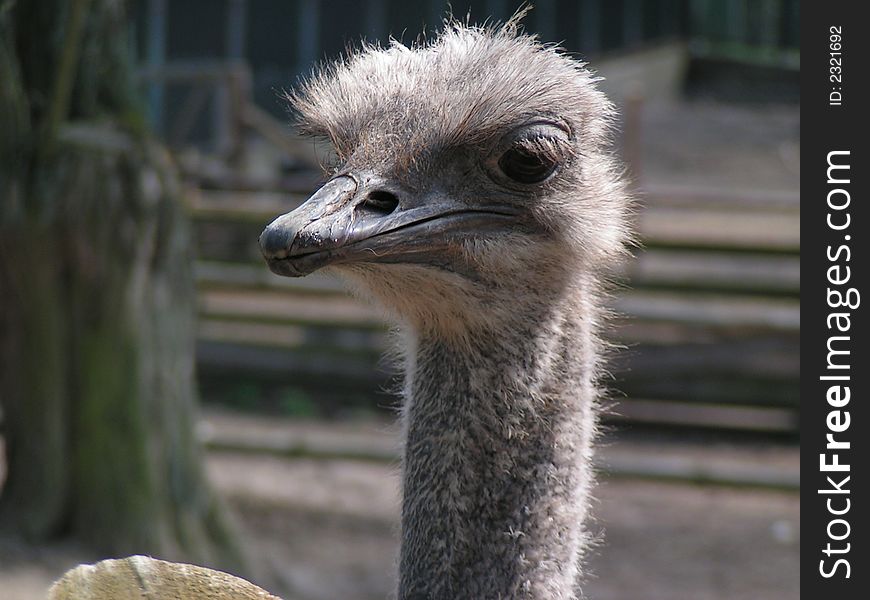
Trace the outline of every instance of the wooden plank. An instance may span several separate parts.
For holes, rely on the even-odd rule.
[[[314,142],[291,134],[290,125],[275,118],[265,111],[253,104],[247,104],[243,107],[241,116],[245,124],[265,139],[277,147],[286,155],[309,167],[313,171],[319,168],[319,162]],[[318,175],[315,179],[319,178],[319,169]]]
[[[753,330],[767,330],[787,332],[798,332],[800,327],[800,305],[798,299],[776,299],[733,295],[699,294],[631,290],[620,294],[612,305],[618,313],[635,319],[728,328],[743,328]]]
[[[308,195],[304,194],[268,191],[204,190],[197,188],[190,188],[185,195],[186,205],[195,219],[204,219],[226,220],[243,223],[259,223],[266,224],[283,214],[296,208],[307,199]]]
[[[661,425],[704,427],[718,429],[780,433],[795,433],[798,428],[798,416],[796,411],[786,408],[710,404],[699,402],[679,402],[656,399],[632,399],[619,400],[613,409],[608,410],[604,416],[605,420],[624,421]]]
[[[215,319],[201,319],[197,325],[197,337],[201,340],[226,343],[233,343],[268,347],[273,346],[285,348],[295,348],[303,346],[307,340],[305,325],[278,325],[270,323],[223,321]]]
[[[658,287],[729,290],[748,292],[784,293],[797,294],[800,289],[800,261],[798,256],[776,256],[717,252],[675,251],[651,249],[641,253],[629,263],[626,275],[631,287],[651,286]]]
[[[271,348],[290,349],[318,349],[338,354],[354,353],[371,357],[376,360],[388,347],[388,337],[385,332],[368,330],[351,329],[345,326],[332,328],[314,327],[303,324],[283,324],[213,319],[199,320],[197,327],[197,338],[204,341]]]
[[[194,153],[177,155],[180,170],[187,181],[197,183],[188,187],[188,193],[197,188],[205,190],[231,190],[237,192],[258,193],[264,191],[272,191],[302,195],[307,197],[323,182],[323,174],[321,170],[304,169],[291,171],[285,174],[265,176],[256,173],[236,170],[224,162],[213,157]]]
[[[289,292],[321,294],[333,294],[348,295],[347,288],[340,279],[321,273],[317,273],[301,278],[282,277],[271,272],[263,262],[256,265],[216,261],[198,260],[195,264],[195,276],[197,284],[201,289],[242,288],[253,290],[283,290]]]
[[[329,324],[372,329],[381,329],[385,326],[375,309],[346,296],[323,297],[317,296],[313,297],[276,292],[253,292],[246,290],[203,290],[198,294],[199,313],[208,317],[269,322]]]
[[[683,323],[668,321],[657,321],[643,320],[627,315],[616,315],[606,329],[605,334],[607,339],[632,347],[642,343],[660,347],[698,345],[704,344],[709,345],[721,344],[724,340],[736,338],[741,339],[750,336],[756,338],[764,336],[772,336],[783,339],[793,339],[799,332],[768,331],[764,332],[748,332],[744,330],[730,330],[726,328],[693,323]]]
[[[639,213],[639,229],[643,243],[647,246],[684,247],[798,253],[800,248],[800,214],[784,212],[780,213],[770,212],[747,213],[736,210],[688,209],[666,207],[668,208],[649,208]]]
[[[596,459],[597,468],[607,476],[629,479],[642,479],[654,481],[733,487],[765,489],[796,492],[800,491],[800,476],[799,469],[792,469],[785,471],[777,467],[769,467],[747,463],[739,465],[710,465],[693,459],[689,456],[660,456],[636,453],[630,456],[622,455],[613,456],[603,450]]]
[[[746,211],[762,210],[760,211],[785,210],[792,212],[800,212],[800,190],[788,191],[729,188],[725,189],[706,186],[692,185],[655,184],[647,183],[639,192],[640,203],[645,207],[680,207],[692,209],[703,208],[713,208]]]
[[[729,338],[725,337],[712,342],[669,344],[663,344],[654,339],[641,343],[622,339],[629,346],[610,360],[610,368],[615,373],[623,373],[636,379],[641,377],[654,379],[669,378],[676,381],[701,376],[712,378],[714,374],[740,373],[742,377],[769,380],[780,380],[797,379],[800,367],[800,349],[797,335],[769,336],[743,335]]]
[[[241,373],[267,379],[275,378],[293,385],[307,385],[314,381],[331,386],[325,395],[335,395],[335,388],[347,390],[352,389],[357,396],[361,390],[371,390],[373,395],[388,381],[389,375],[385,369],[380,367],[380,362],[369,356],[337,355],[333,352],[298,351],[212,341],[200,339],[197,343],[196,355],[200,373],[214,373],[224,376],[228,374]]]
[[[164,83],[221,82],[232,76],[235,72],[247,69],[242,62],[228,62],[224,60],[215,60],[203,59],[201,60],[177,60],[156,66],[149,65],[138,70],[135,75],[139,81],[158,81]]]
[[[202,441],[209,451],[279,456],[288,459],[344,460],[381,463],[389,464],[398,462],[399,456],[395,448],[350,441],[342,441],[328,438],[322,439],[310,436],[298,436],[286,435],[282,436],[256,437],[248,435],[236,435],[230,432],[219,432],[203,429],[204,433],[200,435]]]

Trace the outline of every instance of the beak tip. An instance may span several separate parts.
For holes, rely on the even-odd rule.
[[[259,243],[260,249],[265,259],[270,260],[278,260],[287,258],[290,242],[288,233],[285,228],[272,223],[263,231],[259,237]]]

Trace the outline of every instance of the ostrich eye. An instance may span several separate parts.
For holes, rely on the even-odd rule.
[[[555,170],[557,162],[548,157],[534,153],[523,147],[513,147],[505,152],[499,160],[498,164],[503,173],[516,182],[527,184],[540,183],[547,179]]]
[[[490,177],[497,183],[519,189],[530,185],[541,184],[552,178],[559,168],[566,164],[573,155],[572,143],[569,129],[563,123],[547,120],[540,120],[524,124],[506,133],[495,146],[486,160],[486,168]]]

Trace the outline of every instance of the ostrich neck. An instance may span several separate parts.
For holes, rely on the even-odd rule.
[[[584,544],[583,522],[591,477],[590,446],[595,425],[594,388],[595,349],[591,311],[573,305],[563,310],[549,309],[518,317],[497,331],[480,333],[458,348],[446,340],[421,336],[408,364],[405,414],[406,439],[403,470],[402,538],[399,600],[495,599],[564,600],[575,598],[579,560]]]

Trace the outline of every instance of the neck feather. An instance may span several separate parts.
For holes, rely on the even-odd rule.
[[[481,331],[460,341],[420,335],[408,358],[404,420],[406,437],[403,472],[402,543],[399,600],[495,599],[564,600],[576,598],[579,561],[585,544],[583,525],[591,480],[591,442],[595,428],[595,314],[587,297],[585,302],[563,301],[511,319],[496,331]]]

